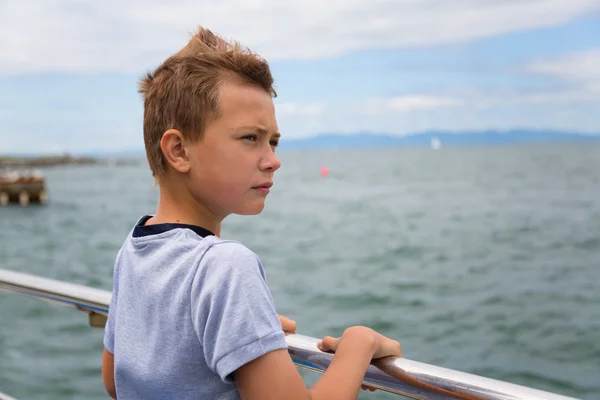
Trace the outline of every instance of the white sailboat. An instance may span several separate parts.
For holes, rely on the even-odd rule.
[[[431,137],[431,148],[435,150],[437,150],[441,148],[441,142],[437,137],[433,137],[432,139]]]

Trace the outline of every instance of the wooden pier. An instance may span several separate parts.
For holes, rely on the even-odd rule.
[[[48,196],[46,186],[45,179],[40,173],[34,172],[13,171],[9,172],[0,172],[0,206],[5,206],[11,203],[15,203],[25,207],[33,203],[42,204],[46,204],[48,200]]]

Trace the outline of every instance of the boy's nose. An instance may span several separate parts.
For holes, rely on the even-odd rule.
[[[259,168],[262,170],[268,170],[275,171],[280,168],[281,164],[281,162],[277,156],[275,155],[273,151],[270,151],[266,156],[262,158]]]

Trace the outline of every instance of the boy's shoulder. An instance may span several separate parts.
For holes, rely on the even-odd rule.
[[[205,250],[199,263],[199,268],[203,269],[210,273],[218,271],[218,275],[224,275],[239,274],[244,275],[248,273],[254,273],[259,272],[262,277],[266,279],[261,260],[257,254],[240,242],[234,240],[214,238]]]
[[[216,260],[222,260],[229,261],[239,259],[258,259],[258,255],[241,242],[229,239],[223,239],[212,237],[208,249],[210,252],[210,257]]]
[[[203,228],[178,224],[144,225],[146,217],[142,217],[134,226],[117,255],[113,276],[118,277],[121,270],[132,271],[139,271],[134,274],[137,279],[169,280],[175,274],[179,274],[181,280],[188,280],[192,286],[196,285],[217,292],[223,281],[238,282],[242,285],[254,281],[267,282],[267,277],[261,261],[257,254],[239,241],[219,238],[208,231],[204,232]],[[171,265],[169,274],[163,275],[163,265]],[[139,277],[140,271],[150,276]],[[131,268],[134,264],[137,268]]]
[[[197,266],[209,270],[218,269],[222,272],[235,268],[237,273],[249,268],[255,271],[257,266],[263,276],[262,265],[259,256],[240,241],[220,238],[202,227],[182,224],[170,224],[144,225],[151,216],[144,216],[139,219],[131,230],[120,252],[134,251],[141,259],[146,256],[156,258],[156,248],[160,247],[173,257],[186,259],[193,258],[197,259]]]

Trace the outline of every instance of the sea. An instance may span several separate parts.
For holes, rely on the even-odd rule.
[[[366,325],[400,342],[409,359],[583,399],[600,399],[600,143],[452,147],[437,150],[404,148],[280,151],[282,164],[263,213],[257,216],[231,216],[223,223],[222,236],[243,242],[262,259],[279,314],[295,319],[298,333],[315,337],[340,335],[349,325]],[[158,193],[143,157],[128,163],[57,167],[45,170],[50,199],[46,206],[0,206],[0,268],[111,290],[115,255],[137,219],[156,210]],[[107,399],[101,380],[102,329],[89,327],[86,313],[10,293],[0,292],[0,391],[19,399]],[[360,393],[360,399],[391,399],[397,396],[380,391]],[[317,373],[301,372],[308,386],[320,378]],[[330,173],[322,177],[321,167],[326,167]]]

